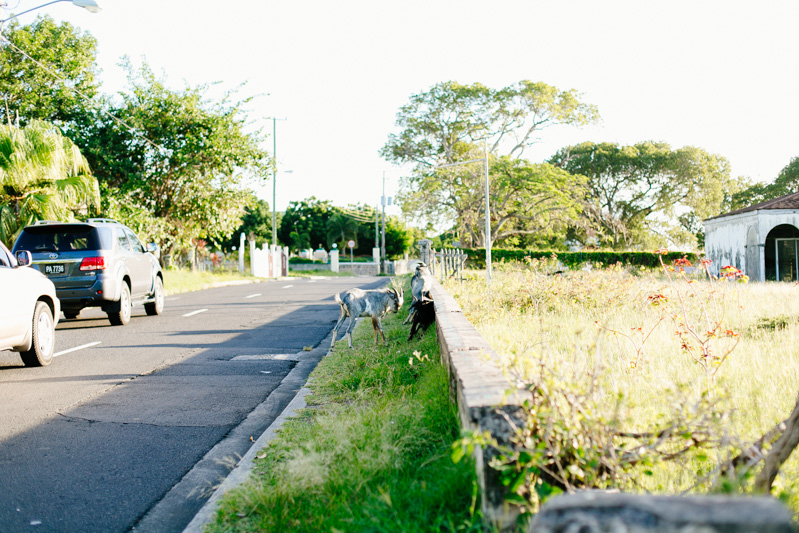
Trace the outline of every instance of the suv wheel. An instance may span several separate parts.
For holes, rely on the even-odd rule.
[[[153,316],[162,314],[164,307],[164,300],[163,283],[160,277],[156,276],[154,284],[153,296],[154,300],[153,302],[147,303],[144,306],[147,315]]]
[[[112,311],[107,312],[108,318],[112,325],[125,325],[129,323],[131,316],[132,304],[129,286],[124,281],[121,285],[121,294],[120,299],[117,303],[117,307]]]
[[[20,354],[22,358],[23,362],[26,366],[46,366],[52,361],[54,349],[54,322],[52,313],[49,307],[46,303],[40,301],[36,303],[32,321],[32,344],[31,349]]]

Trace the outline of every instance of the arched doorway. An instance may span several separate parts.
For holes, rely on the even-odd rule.
[[[770,281],[799,281],[799,229],[789,224],[783,224],[777,226],[770,231],[765,242],[765,280]]]

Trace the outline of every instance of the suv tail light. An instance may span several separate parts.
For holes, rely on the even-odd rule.
[[[97,257],[87,257],[82,260],[79,270],[82,271],[103,270],[107,268],[106,259],[104,256],[99,256]]]

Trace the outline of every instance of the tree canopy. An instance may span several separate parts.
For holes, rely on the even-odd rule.
[[[464,166],[437,168],[445,165],[484,159],[483,141],[489,154],[490,177],[489,198],[492,220],[492,241],[547,231],[575,216],[580,207],[581,179],[547,165],[535,165],[521,158],[525,149],[538,140],[538,133],[544,128],[555,125],[585,125],[599,120],[597,107],[581,102],[575,90],[561,90],[543,83],[525,80],[501,89],[491,89],[481,84],[463,85],[452,81],[437,84],[424,93],[413,95],[396,115],[400,133],[390,135],[380,154],[391,162],[413,165],[413,173],[405,178],[398,199],[405,213],[423,222],[451,224],[473,245],[484,245],[484,226],[480,221],[485,214],[484,187],[484,163],[474,162]]]
[[[9,43],[0,47],[0,123],[7,123],[19,120],[21,125],[37,119],[55,123],[69,132],[68,126],[84,113],[88,104],[84,98],[94,98],[99,91],[98,70],[96,63],[97,43],[95,38],[66,22],[57,24],[48,16],[38,17],[31,25],[21,26],[14,20],[4,28],[3,34]]]
[[[242,107],[245,101],[233,101],[229,91],[219,103],[205,100],[206,86],[173,90],[167,87],[164,79],[157,77],[145,63],[137,72],[128,64],[130,91],[121,94],[121,103],[107,106],[110,113],[125,122],[121,124],[101,112],[79,126],[80,141],[86,146],[87,157],[97,177],[113,194],[125,197],[128,201],[165,222],[166,234],[162,243],[168,253],[173,247],[184,248],[195,238],[224,242],[239,225],[246,209],[254,199],[249,188],[267,175],[270,161],[266,152],[259,146],[263,139],[259,132],[247,132]]]
[[[739,191],[733,195],[731,209],[741,208],[760,203],[782,196],[794,193],[799,192],[799,157],[794,157],[790,161],[779,173],[773,182],[769,183],[748,183],[741,187]]]
[[[593,231],[601,242],[619,248],[646,241],[648,235],[656,234],[677,243],[695,242],[695,234],[701,231],[700,220],[720,213],[733,183],[729,178],[730,168],[728,161],[724,158],[695,147],[686,147],[674,150],[667,143],[647,141],[624,147],[614,143],[585,143],[560,149],[551,159],[551,163],[571,173],[586,176],[586,199],[583,212],[589,231]]]
[[[291,202],[282,217],[278,235],[280,241],[287,244],[294,250],[321,247],[329,249],[335,242],[341,250],[349,239],[356,241],[355,254],[370,256],[375,243],[375,209],[367,206],[350,206],[345,208],[332,205],[329,201],[322,201],[312,197],[304,200]],[[394,217],[386,217],[386,252],[389,257],[401,256],[410,249],[414,239],[414,232]]]
[[[0,127],[0,239],[9,246],[24,226],[39,220],[70,220],[76,212],[81,211],[85,214],[89,208],[99,204],[99,192],[97,182],[91,174],[88,164],[76,145],[66,138],[53,125],[33,119],[23,128],[8,125]]]

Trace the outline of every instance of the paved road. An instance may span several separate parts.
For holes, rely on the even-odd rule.
[[[339,311],[331,296],[352,286],[373,287],[385,282],[377,278],[339,278],[313,280],[298,278],[206,290],[167,298],[165,315],[150,318],[138,306],[128,327],[112,327],[98,310],[85,310],[77,320],[63,321],[58,326],[56,352],[60,354],[50,366],[41,369],[23,368],[17,354],[0,351],[0,495],[0,531],[117,532],[130,531],[181,532],[236,461],[286,406],[326,348],[319,343],[328,336]]]

